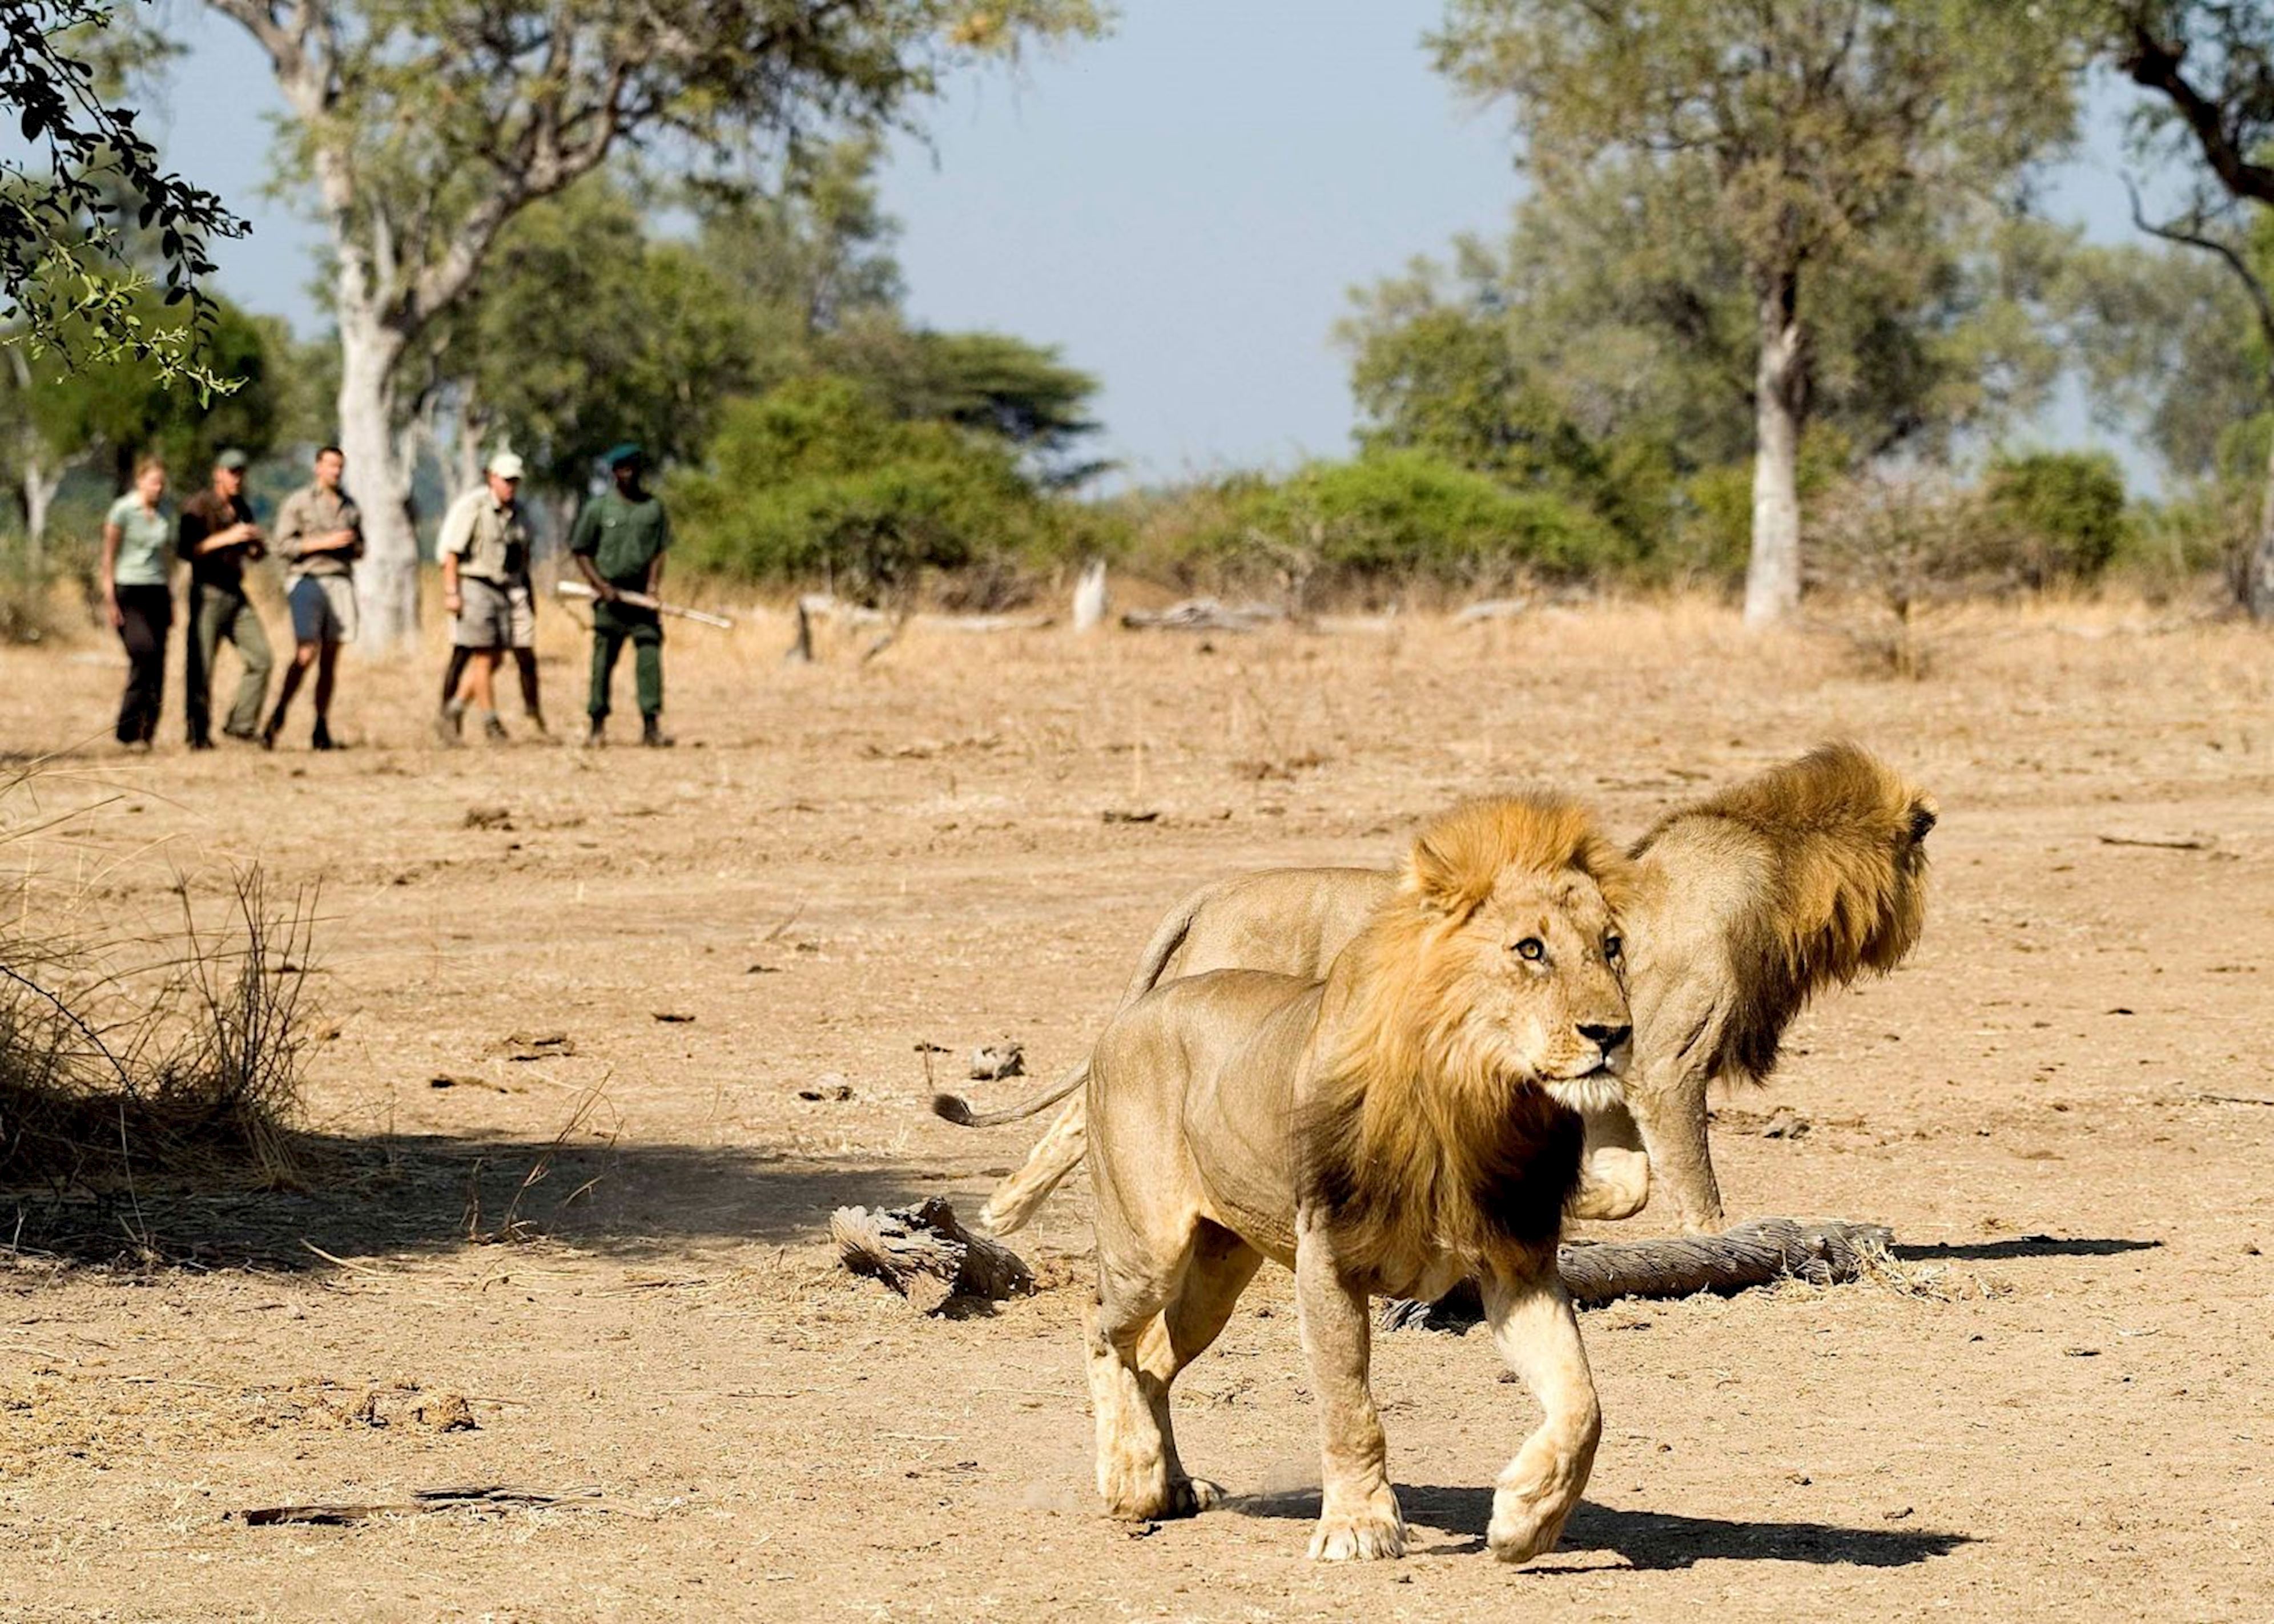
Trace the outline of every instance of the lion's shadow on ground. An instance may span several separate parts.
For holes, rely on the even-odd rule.
[[[307,1136],[295,1145],[296,1177],[282,1189],[171,1188],[148,1180],[102,1192],[0,1194],[0,1241],[83,1262],[160,1261],[216,1267],[326,1269],[326,1259],[431,1253],[537,1237],[628,1258],[683,1254],[692,1245],[803,1241],[822,1231],[837,1206],[901,1207],[942,1193],[972,1211],[1000,1169],[978,1157],[952,1173],[882,1162],[872,1157],[799,1156],[779,1149],[608,1141],[563,1144],[501,1138],[399,1134],[364,1138]]]
[[[1927,1530],[1859,1529],[1825,1523],[1721,1519],[1615,1508],[1584,1502],[1572,1515],[1556,1550],[1566,1555],[1601,1551],[1615,1553],[1637,1571],[1679,1570],[1712,1560],[1776,1561],[1874,1568],[1905,1567],[1944,1555],[1973,1540],[1970,1535]],[[1491,1515],[1492,1491],[1488,1487],[1399,1485],[1399,1501],[1407,1522],[1469,1538],[1460,1550],[1482,1550]],[[1320,1496],[1315,1491],[1238,1497],[1226,1508],[1239,1515],[1308,1521],[1319,1515]]]

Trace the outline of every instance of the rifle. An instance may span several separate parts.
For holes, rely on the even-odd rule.
[[[617,594],[619,601],[662,614],[724,629],[731,629],[734,622],[727,617],[688,607],[664,603],[648,594],[619,588]],[[582,582],[564,580],[556,583],[555,591],[559,597],[585,600],[597,600],[599,596],[589,584]]]

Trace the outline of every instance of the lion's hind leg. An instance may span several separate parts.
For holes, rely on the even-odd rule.
[[[1087,1363],[1096,1428],[1097,1485],[1111,1516],[1143,1522],[1177,1514],[1173,1479],[1181,1475],[1168,1424],[1167,1383],[1146,1367],[1141,1350],[1147,1342],[1162,1337],[1160,1312],[1172,1298],[1186,1268],[1187,1255],[1152,1255],[1124,1263],[1114,1256],[1101,1233],[1098,1292],[1085,1318]]]
[[[1155,1406],[1155,1420],[1163,1440],[1168,1482],[1169,1515],[1187,1515],[1209,1509],[1219,1502],[1222,1491],[1214,1484],[1189,1476],[1177,1451],[1170,1406],[1171,1387],[1176,1377],[1216,1340],[1239,1299],[1264,1259],[1231,1230],[1204,1220],[1200,1225],[1186,1267],[1171,1299],[1148,1328],[1137,1349],[1138,1364]]]

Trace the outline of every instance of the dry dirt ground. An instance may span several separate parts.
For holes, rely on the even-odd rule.
[[[869,664],[842,638],[812,668],[784,669],[779,614],[725,636],[674,633],[674,753],[434,747],[423,730],[437,654],[347,669],[338,754],[182,751],[174,694],[158,754],[127,759],[102,741],[121,668],[108,646],[0,653],[0,747],[68,753],[34,787],[49,810],[113,798],[10,856],[72,882],[91,922],[163,916],[177,878],[205,896],[245,864],[322,892],[308,1189],[25,1206],[20,1244],[0,1262],[0,1614],[11,1618],[1470,1619],[2274,1618],[2274,638],[2137,608],[1992,613],[1942,628],[1924,680],[1876,677],[1828,630],[1752,642],[1721,612],[1677,604],[1300,636],[911,633]],[[1387,861],[1413,822],[1461,793],[1536,780],[1586,793],[1625,831],[1674,801],[1841,733],[1866,741],[1939,795],[1928,938],[1909,967],[1807,1015],[1772,1089],[1721,1103],[1714,1145],[1733,1211],[1889,1222],[1909,1282],[1615,1305],[1582,1317],[1608,1418],[1588,1499],[1555,1554],[1512,1570],[1482,1553],[1490,1480],[1533,1420],[1480,1334],[1382,1336],[1375,1372],[1415,1552],[1400,1563],[1328,1568],[1303,1558],[1316,1500],[1312,1417],[1285,1275],[1268,1272],[1181,1392],[1185,1457],[1235,1494],[1234,1509],[1148,1529],[1096,1515],[1078,1341],[1088,1195],[1077,1177],[1020,1243],[1047,1289],[992,1312],[934,1321],[832,1265],[830,1209],[948,1194],[968,1215],[1029,1137],[934,1121],[922,1046],[1019,1040],[1043,1075],[1079,1055],[1160,909],[1197,881],[1261,864]],[[381,1502],[467,1484],[593,1492],[550,1508],[450,1509],[336,1527],[249,1526],[233,1512],[294,1501]],[[582,652],[556,613],[546,662],[558,721],[574,718]],[[176,1261],[102,1265],[138,1234]],[[513,1060],[512,1034],[570,1041]]]

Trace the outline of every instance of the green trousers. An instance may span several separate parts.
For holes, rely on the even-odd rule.
[[[192,743],[210,741],[211,682],[219,644],[225,640],[236,649],[242,668],[235,699],[223,726],[238,736],[255,736],[261,724],[261,709],[274,659],[260,616],[241,590],[193,584],[191,589],[191,623],[185,643],[185,706],[188,737]]]
[[[600,600],[593,605],[593,639],[588,714],[596,720],[606,718],[611,710],[610,696],[613,673],[622,645],[628,640],[634,645],[636,697],[643,717],[659,717],[663,708],[662,648],[663,634],[659,618],[653,611]]]

